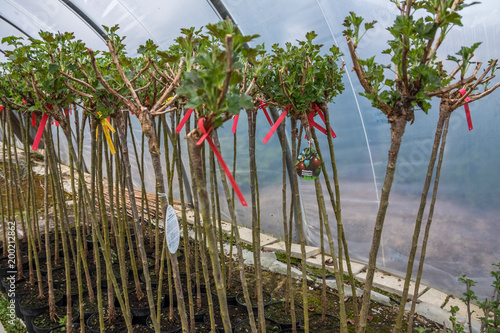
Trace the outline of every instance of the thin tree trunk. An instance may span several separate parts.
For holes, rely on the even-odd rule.
[[[367,318],[370,305],[370,298],[374,275],[376,267],[376,262],[382,234],[385,217],[389,203],[389,197],[394,177],[398,155],[405,129],[408,120],[403,114],[395,117],[391,122],[391,144],[388,156],[388,160],[385,179],[381,194],[379,207],[375,223],[371,248],[369,254],[369,262],[368,262],[366,279],[364,287],[363,300],[360,316],[360,321],[357,333],[365,333]],[[398,104],[394,109],[398,108],[401,113],[410,109]]]
[[[449,118],[450,113],[441,106],[433,145],[429,162],[423,190],[422,189],[421,199],[417,215],[409,257],[407,263],[407,268],[401,300],[398,313],[393,331],[393,333],[398,333],[402,330],[403,318],[405,310],[406,300],[407,300],[412,276],[414,262],[417,250],[422,221],[434,170],[434,168],[441,140],[443,128],[445,120]]]

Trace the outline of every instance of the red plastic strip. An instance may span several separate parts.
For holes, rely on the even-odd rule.
[[[205,117],[198,119],[198,126],[202,132],[203,134],[196,144],[197,145],[201,145],[206,138],[207,138],[209,134],[212,129],[212,127],[209,128],[207,132],[204,127],[204,123]]]
[[[65,113],[65,116],[68,116],[69,114],[69,109],[67,108],[64,109]]]
[[[44,113],[41,120],[36,136],[33,143],[32,150],[37,150],[40,141],[46,124],[48,118],[48,114]]]
[[[290,108],[290,106],[286,106],[284,110],[280,116],[274,124],[266,136],[263,141],[264,144],[268,144],[267,143],[278,127],[287,115],[288,111]]]
[[[59,123],[56,119],[55,122],[55,126],[58,127],[59,127],[60,124]]]
[[[33,112],[31,113],[32,127],[36,127],[36,114]]]
[[[190,108],[185,114],[183,118],[181,120],[175,131],[176,133],[180,133],[180,132],[188,119],[191,115],[194,110]]]
[[[266,106],[268,106],[268,104],[261,101],[259,108],[263,110],[266,117],[271,127],[272,125],[273,127],[273,123],[267,111]]]
[[[0,106],[0,112],[3,110],[4,106]]]
[[[314,103],[313,102],[313,107],[318,113],[320,117],[325,124],[326,127],[326,123],[325,118],[323,111]],[[330,127],[332,138],[336,138],[337,137],[331,126]],[[326,132],[326,129],[325,130]]]
[[[203,134],[201,142],[205,137],[210,147],[216,156],[219,163],[222,167],[232,186],[235,192],[243,206],[248,206],[248,205],[232,175],[227,166],[222,156],[209,135],[207,135],[211,132],[212,127],[207,131],[204,127],[204,122],[205,118],[200,118],[198,122],[199,128]]]
[[[234,134],[236,133],[237,123],[238,125],[239,114],[238,114],[234,116],[233,119],[232,131],[230,131]]]
[[[473,128],[470,111],[468,102],[472,101],[470,97],[467,97],[463,100],[467,103],[464,105],[466,117],[469,131],[471,131]],[[463,97],[466,93],[466,90],[464,89],[459,90]]]

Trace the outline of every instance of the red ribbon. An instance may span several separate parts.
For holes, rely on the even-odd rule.
[[[266,117],[271,127],[272,125],[273,127],[273,123],[268,113],[266,108],[264,107],[268,106],[268,104],[261,101],[260,104],[259,108],[263,110]]]
[[[236,133],[237,123],[238,125],[239,114],[235,114],[237,115],[234,115],[233,120],[232,131],[230,131],[234,134]]]
[[[44,113],[41,120],[36,136],[33,143],[32,150],[37,150],[40,141],[46,124],[48,118],[48,114]]]
[[[55,122],[55,126],[58,127],[59,127],[60,124],[59,123],[56,119]]]
[[[266,136],[263,141],[264,144],[268,144],[267,143],[278,127],[287,115],[288,111],[291,107],[290,105],[288,106],[286,106],[282,113],[275,123],[273,125],[270,130]]]
[[[68,116],[69,114],[69,109],[67,108],[64,109],[65,113],[65,116]]]
[[[314,102],[312,105],[313,108],[310,113],[308,117],[308,119],[309,125],[314,127],[324,134],[327,135],[327,133],[326,129],[318,124],[314,121],[315,111],[317,111],[319,115],[325,124],[326,124],[325,117],[323,112]],[[336,135],[331,127],[330,127],[332,138],[336,138]]]
[[[0,112],[3,110],[4,106],[0,106]]]
[[[27,102],[23,97],[22,100],[23,104],[27,104]]]
[[[186,122],[189,118],[194,110],[190,108],[185,114],[183,118],[181,120],[175,131],[178,135],[179,134]]]
[[[33,112],[31,113],[32,127],[36,127],[36,116],[35,112]]]
[[[208,141],[210,147],[216,156],[219,163],[221,165],[233,188],[243,206],[248,206],[246,201],[243,196],[239,188],[219,151],[212,140],[209,134],[213,127],[210,127],[207,132],[204,126],[205,117],[198,119],[198,126],[203,135],[197,143],[197,145],[202,144],[205,139]]]
[[[467,103],[464,105],[466,117],[468,125],[469,130],[470,132],[473,128],[468,102],[472,101],[470,97],[467,97],[463,100]],[[459,90],[459,91],[463,97],[466,93],[466,90],[464,89]]]

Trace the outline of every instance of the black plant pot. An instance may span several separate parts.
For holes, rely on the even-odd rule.
[[[233,294],[235,295],[227,295],[226,293],[227,304],[230,305],[237,305],[236,296],[238,293],[239,292],[235,293]],[[210,290],[213,296],[216,300],[220,302],[218,298],[217,292],[213,290],[215,290],[215,282],[212,282],[210,285]],[[237,283],[241,286],[241,282],[238,280],[233,279],[232,282],[233,283]],[[241,291],[241,287],[240,289],[239,291]]]
[[[87,326],[88,331],[89,331],[92,333],[100,333],[100,330],[95,330],[89,326],[89,324],[93,319],[96,315],[98,318],[99,314],[100,313],[96,312],[88,318],[86,328]],[[126,326],[124,323],[122,326],[111,329],[107,329],[106,328],[105,333],[115,333],[125,328],[126,330]],[[132,316],[132,322],[133,320],[133,314]]]
[[[272,308],[277,307],[282,311],[279,311],[283,313],[285,312],[284,305],[285,305],[283,301],[281,302],[277,302],[269,304],[264,310],[266,318],[268,318],[268,310],[269,312]],[[285,318],[284,316],[280,318],[282,319],[273,318],[269,318],[278,322],[283,330],[290,328],[293,326],[291,320],[284,320],[288,318]],[[297,327],[298,327],[303,317],[303,307],[298,304],[293,305],[298,309],[299,309],[299,316],[300,317],[296,318],[296,323]],[[297,309],[296,311],[296,316],[297,314]]]
[[[266,332],[273,333],[277,333],[281,331],[281,327],[280,326],[276,321],[269,319],[266,318]],[[249,319],[246,319],[242,321],[234,328],[234,333],[245,333],[250,331],[249,328]],[[256,321],[256,325],[258,325],[257,319]]]
[[[50,305],[37,306],[33,306],[31,302],[32,298],[37,296],[39,292],[35,291],[36,292],[27,293],[19,302],[19,308],[25,322],[28,333],[35,333],[32,323],[33,318],[37,315],[42,313],[48,309]],[[55,289],[54,293],[56,305],[61,305],[63,300],[63,294],[59,290]],[[48,301],[48,297],[46,294],[46,298]]]
[[[236,301],[238,306],[246,308],[246,305],[243,292],[239,292],[236,297]],[[263,293],[264,307],[268,306],[272,301],[272,297],[270,293],[264,290],[263,289]],[[252,304],[252,308],[253,310],[257,310],[258,309],[258,305],[256,304]]]
[[[53,327],[47,328],[42,328],[37,326],[37,317],[38,317],[44,314],[45,313],[43,313],[33,317],[32,321],[32,325],[35,332],[36,333],[46,333],[50,332],[55,329],[65,326],[65,324],[54,323]],[[79,312],[74,309],[73,308],[72,319],[73,317],[72,323],[78,323],[79,319]],[[66,314],[66,306],[62,306],[61,309],[57,309],[65,314]]]

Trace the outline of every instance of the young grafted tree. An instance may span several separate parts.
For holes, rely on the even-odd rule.
[[[413,1],[392,1],[399,11],[393,25],[387,28],[394,39],[388,40],[388,48],[382,52],[391,56],[391,63],[386,65],[377,63],[374,56],[364,59],[360,58],[356,49],[363,35],[375,25],[376,21],[365,23],[362,31],[363,18],[351,12],[344,22],[346,28],[344,32],[356,75],[364,90],[361,94],[369,99],[373,106],[381,110],[386,116],[391,129],[391,140],[385,178],[375,223],[366,276],[358,333],[365,332],[376,262],[379,248],[398,156],[406,125],[413,122],[415,118],[414,112],[417,107],[427,113],[431,106],[429,102],[431,97],[447,93],[462,87],[476,79],[475,73],[469,78],[463,78],[452,84],[452,77],[448,77],[442,70],[437,52],[451,29],[455,26],[462,25],[460,12],[469,5],[462,0],[449,0]],[[399,319],[393,331],[399,332],[402,326]],[[385,75],[389,69],[395,75],[391,78]],[[404,308],[405,296],[400,307]]]

